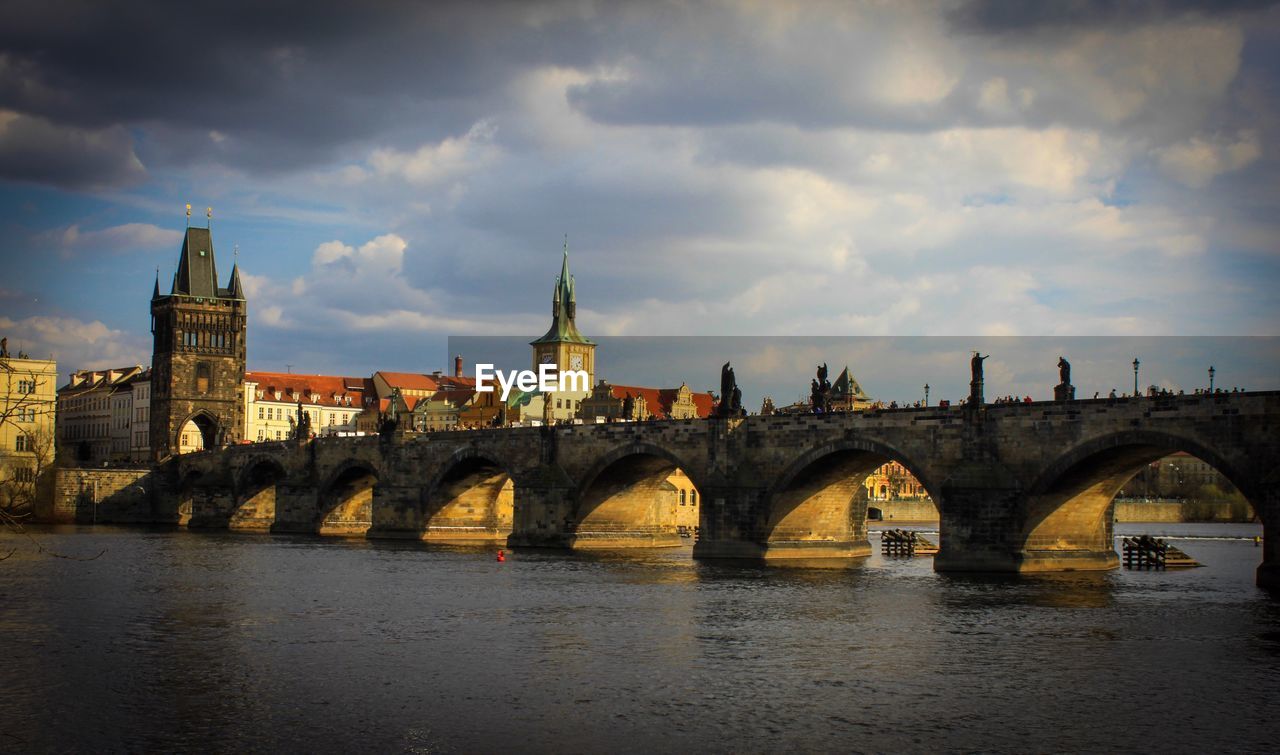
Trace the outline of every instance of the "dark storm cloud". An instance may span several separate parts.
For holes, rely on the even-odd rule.
[[[1054,2],[1028,2],[1024,0],[969,0],[950,14],[951,21],[959,30],[996,34],[1060,28],[1083,28],[1133,26],[1189,16],[1218,17],[1254,11],[1276,5],[1276,0],[1058,0]]]
[[[83,129],[55,125],[42,118],[33,118],[0,111],[0,179],[46,183],[63,188],[86,189],[134,184],[146,179],[146,171],[133,151],[133,140],[123,127],[115,126],[102,129]]]
[[[252,168],[293,167],[329,154],[344,143],[390,133],[421,140],[474,121],[480,97],[505,83],[513,73],[532,63],[579,64],[591,54],[591,16],[557,4],[260,2],[234,1],[202,4],[63,2],[7,3],[0,10],[0,107],[80,127],[101,128],[116,124],[162,124],[174,139],[154,145],[157,154],[170,157],[191,150],[211,151],[228,162]],[[543,18],[556,19],[548,29]],[[188,130],[187,144],[178,135]]]

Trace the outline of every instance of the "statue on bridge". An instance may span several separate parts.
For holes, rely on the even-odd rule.
[[[380,420],[378,428],[379,435],[388,438],[395,433],[399,425],[399,406],[402,400],[400,388],[397,387],[393,389],[388,401],[389,405],[387,411]]]
[[[722,366],[720,400],[712,415],[719,418],[740,417],[746,415],[741,405],[741,392],[736,383],[736,377],[729,361]]]
[[[635,411],[635,399],[629,391],[625,397],[623,403],[622,412],[623,418],[628,420],[635,419],[633,416]]]
[[[1070,381],[1070,364],[1064,357],[1060,356],[1058,364],[1060,379],[1059,384],[1054,387],[1054,401],[1063,401],[1074,400],[1075,396],[1075,390]]]
[[[294,426],[294,439],[300,441],[309,440],[311,433],[311,428],[310,415],[303,407],[303,402],[299,400],[297,406],[297,419]]]
[[[971,361],[971,381],[970,388],[969,405],[975,407],[980,406],[984,403],[983,394],[984,390],[983,363],[990,355],[982,356],[979,351],[974,351]]]
[[[818,366],[816,378],[811,381],[811,405],[813,413],[829,413],[831,409],[831,384],[827,378],[828,374],[828,364],[824,363]]]

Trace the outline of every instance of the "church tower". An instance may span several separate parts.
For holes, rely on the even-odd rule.
[[[243,383],[246,360],[245,342],[247,307],[237,265],[232,268],[228,288],[219,288],[210,228],[187,228],[170,294],[162,296],[157,275],[151,306],[151,328],[153,335],[151,390],[150,441],[154,459],[159,460],[184,451],[214,448],[239,441],[244,425]]]
[[[595,385],[594,354],[596,344],[581,334],[576,326],[576,298],[573,278],[569,271],[567,239],[563,251],[562,269],[553,293],[552,311],[553,319],[550,329],[545,335],[531,343],[533,351],[533,368],[536,372],[541,364],[554,364],[557,370],[582,370],[588,373],[588,386]]]

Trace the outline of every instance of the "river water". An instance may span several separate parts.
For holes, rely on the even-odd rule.
[[[498,564],[492,550],[451,549],[411,543],[97,527],[34,530],[38,542],[64,555],[104,555],[88,563],[44,556],[13,534],[0,537],[0,554],[17,549],[0,569],[0,751],[362,750],[427,752],[1130,751],[1275,751],[1280,693],[1280,603],[1252,585],[1261,550],[1248,539],[1262,532],[1252,525],[1121,525],[1117,530],[1198,536],[1175,544],[1209,566],[1195,570],[1016,577],[963,577],[934,574],[930,558],[868,560],[845,568],[776,568],[692,562],[689,548],[610,557],[520,550]]]

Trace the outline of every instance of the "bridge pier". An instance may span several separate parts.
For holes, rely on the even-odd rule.
[[[225,529],[235,508],[235,498],[231,490],[227,488],[208,486],[196,486],[191,493],[191,508],[190,517],[186,523],[188,527],[199,529]]]
[[[368,538],[383,539],[418,539],[420,528],[416,514],[416,505],[419,488],[415,485],[397,485],[381,481],[373,487],[373,496],[370,527],[366,534]]]
[[[1109,518],[1084,524],[1068,520],[1037,524],[1031,533],[1032,524],[1023,520],[1031,507],[1024,492],[1015,485],[1007,485],[999,468],[965,470],[966,486],[945,486],[940,507],[940,549],[934,561],[935,570],[941,572],[967,572],[1020,573],[1112,570],[1119,567],[1120,561],[1111,538],[1112,527]],[[995,484],[985,487],[973,475],[990,477]]]
[[[512,532],[507,540],[508,547],[535,547],[570,548],[571,543],[566,533],[567,522],[571,508],[572,489],[566,480],[559,484],[539,484],[535,482],[519,485],[514,489],[513,518]]]
[[[804,526],[768,527],[768,512],[762,510],[769,490],[752,486],[712,488],[703,497],[704,504],[698,541],[694,544],[693,555],[695,559],[725,559],[783,563],[802,560],[847,560],[868,557],[872,547],[866,537],[865,512],[862,519],[848,527],[819,528],[809,536]],[[844,507],[838,507],[836,518],[848,517]],[[804,525],[814,525],[810,520]]]
[[[1256,572],[1256,582],[1257,586],[1280,594],[1280,487],[1274,486],[1261,497],[1261,503],[1256,506],[1256,511],[1263,524],[1263,560]]]

